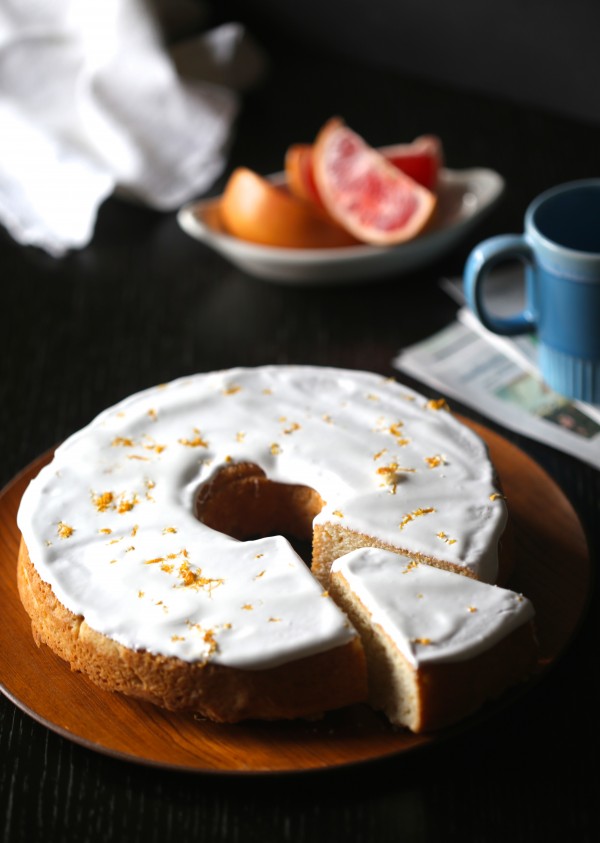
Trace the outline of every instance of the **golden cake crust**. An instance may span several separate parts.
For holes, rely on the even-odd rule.
[[[31,619],[33,636],[38,645],[46,644],[75,670],[83,673],[100,687],[149,701],[168,710],[192,711],[218,722],[235,722],[246,719],[286,719],[317,716],[328,710],[364,701],[367,695],[365,657],[358,637],[345,645],[273,668],[258,670],[242,670],[208,662],[189,663],[179,659],[130,649],[91,628],[82,616],[73,614],[60,603],[49,585],[42,581],[30,560],[26,546],[22,540],[18,560],[18,586],[21,600]]]

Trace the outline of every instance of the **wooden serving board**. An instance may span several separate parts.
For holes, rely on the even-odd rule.
[[[75,673],[46,647],[37,648],[32,639],[29,620],[19,600],[16,583],[16,563],[20,537],[16,522],[17,508],[26,485],[51,457],[50,453],[38,459],[13,480],[0,495],[0,604],[3,608],[3,621],[0,625],[0,688],[20,709],[59,734],[93,750],[140,763],[187,771],[251,773],[332,768],[392,756],[437,742],[452,732],[463,730],[519,698],[567,646],[585,612],[590,586],[591,574],[588,550],[580,522],[565,496],[543,470],[520,450],[489,429],[469,423],[487,442],[508,501],[514,537],[514,564],[509,585],[534,601],[540,646],[538,675],[451,730],[420,736],[392,729],[382,716],[361,705],[327,715],[323,720],[218,725],[189,714],[176,714],[96,688],[86,677]]]

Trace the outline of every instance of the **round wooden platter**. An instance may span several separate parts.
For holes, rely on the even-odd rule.
[[[16,586],[16,562],[20,536],[15,520],[21,496],[28,482],[52,456],[48,453],[30,465],[7,486],[0,497],[0,601],[4,615],[0,630],[0,689],[22,710],[57,733],[91,749],[138,763],[193,772],[258,773],[327,769],[379,759],[417,749],[447,738],[449,731],[419,736],[391,728],[382,716],[361,705],[326,715],[322,720],[218,725],[189,714],[175,714],[99,689],[80,674],[75,673],[46,647],[37,648],[32,638],[28,618],[21,605]],[[514,704],[565,649],[584,613],[590,588],[591,572],[586,540],[578,518],[566,498],[544,471],[518,448],[486,428],[471,424],[487,442],[509,504],[513,534],[515,559],[509,586],[531,598],[535,606],[540,649],[539,667],[536,676],[449,732],[464,730],[508,704]]]

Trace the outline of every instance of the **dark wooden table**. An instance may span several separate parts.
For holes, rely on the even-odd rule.
[[[294,362],[369,369],[388,376],[396,350],[429,335],[452,320],[456,307],[438,287],[439,276],[459,274],[470,247],[483,236],[520,229],[525,205],[544,188],[569,179],[598,175],[599,128],[378,71],[304,56],[291,49],[272,54],[271,71],[262,86],[246,97],[228,167],[243,163],[263,173],[278,170],[288,143],[311,138],[327,117],[338,113],[375,145],[407,140],[420,133],[436,132],[443,140],[450,167],[489,166],[506,176],[508,189],[502,202],[475,234],[440,261],[406,277],[344,287],[292,288],[253,280],[180,232],[173,214],[161,215],[111,199],[102,209],[92,245],[59,261],[17,246],[0,233],[3,304],[0,310],[0,430],[2,483],[107,406],[136,390],[189,373],[239,365]],[[0,696],[0,837],[12,843],[43,841],[261,841],[482,841],[593,840],[598,833],[598,708],[600,704],[598,645],[598,598],[594,592],[588,614],[566,654],[542,682],[514,704],[445,743],[393,759],[341,771],[271,777],[183,774],[135,765],[95,753],[57,736]],[[585,525],[594,565],[598,555],[598,473],[582,463],[487,422],[539,462],[563,489]],[[475,412],[453,405],[477,421]]]

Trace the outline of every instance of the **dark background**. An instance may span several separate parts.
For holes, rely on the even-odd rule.
[[[136,390],[189,373],[237,365],[296,362],[363,368],[392,375],[391,359],[400,348],[427,336],[452,320],[456,306],[437,288],[440,275],[459,275],[469,250],[483,236],[520,229],[525,206],[540,191],[558,182],[597,175],[600,134],[594,102],[580,94],[583,69],[599,60],[588,44],[597,31],[597,4],[532,2],[495,4],[469,2],[280,3],[256,2],[213,6],[214,20],[243,10],[270,63],[263,83],[245,96],[226,172],[213,191],[218,192],[231,168],[242,163],[264,173],[280,169],[286,147],[295,140],[311,140],[325,119],[337,113],[375,145],[404,141],[427,131],[441,135],[450,167],[489,166],[507,179],[507,191],[500,205],[472,236],[439,262],[404,277],[337,288],[292,288],[253,280],[180,232],[173,214],[159,214],[112,199],[102,207],[93,243],[57,262],[36,250],[18,247],[0,231],[0,273],[3,295],[0,311],[0,482],[5,483],[30,461],[111,404]],[[457,737],[428,750],[355,769],[315,774],[247,777],[187,775],[141,767],[92,753],[51,733],[0,696],[0,839],[7,841],[260,841],[523,841],[590,841],[597,838],[599,669],[598,662],[598,600],[595,592],[583,627],[558,665],[525,697]],[[598,550],[598,472],[585,465],[487,422],[538,460],[567,494],[588,533],[594,566]],[[538,23],[566,40],[554,79],[526,69],[525,54],[553,62],[538,46]],[[569,29],[585,11],[587,23],[582,42]],[[470,44],[478,57],[476,73],[470,74],[464,51]],[[484,26],[499,36],[482,49],[480,33]],[[380,49],[367,34],[375,29],[386,34]]]
[[[316,49],[331,55],[435,82],[442,81],[458,89],[485,93],[597,123],[600,119],[600,52],[597,39],[600,28],[600,5],[594,0],[421,0],[305,0],[301,4],[279,0],[224,0],[231,13],[249,21],[256,32],[270,44],[292,37],[308,56]]]

